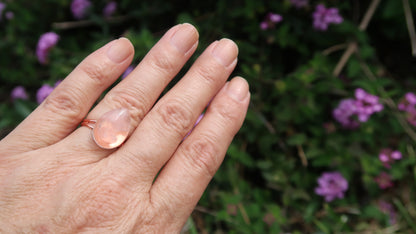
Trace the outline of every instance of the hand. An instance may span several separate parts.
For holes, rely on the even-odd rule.
[[[225,39],[212,43],[199,57],[182,79],[168,92],[156,102],[164,89],[194,52],[198,43],[198,34],[195,28],[187,23],[173,27],[166,33],[128,77],[111,89],[99,103],[90,111],[96,100],[123,72],[133,59],[133,46],[127,39],[123,38],[110,42],[90,55],[74,69],[37,109],[0,142],[0,233],[62,233],[81,232],[104,233],[154,232],[167,233],[179,232],[220,164],[233,137],[242,125],[250,98],[247,81],[238,77],[226,82],[237,62],[238,47],[231,40]],[[105,113],[121,107],[129,109],[131,127],[129,137],[120,148],[108,150],[97,146],[88,127],[78,127],[83,118],[98,119]],[[184,139],[206,107],[205,115],[189,136]]]

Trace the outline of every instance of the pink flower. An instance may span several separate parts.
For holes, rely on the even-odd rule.
[[[260,24],[260,28],[263,30],[268,30],[266,29],[272,28],[276,25],[275,24],[280,22],[284,19],[283,18],[281,15],[273,13],[268,13],[265,18]]]
[[[82,19],[85,18],[88,12],[88,10],[91,6],[91,2],[88,0],[73,0],[71,4],[71,10],[74,17],[74,18],[78,19]]]
[[[308,0],[290,0],[291,4],[295,6],[296,8],[300,8],[304,7],[308,5]]]
[[[355,89],[355,99],[346,99],[342,100],[338,106],[333,111],[333,115],[336,120],[343,125],[344,128],[355,128],[359,126],[359,122],[367,122],[371,115],[377,112],[380,112],[384,107],[379,101],[379,97],[368,93],[360,88]]]
[[[117,8],[117,3],[115,1],[111,1],[107,3],[103,10],[103,13],[104,17],[109,17],[113,15]]]
[[[327,172],[320,175],[322,176],[317,179],[318,185],[319,186],[315,188],[315,193],[318,195],[325,197],[326,202],[330,202],[336,198],[342,199],[344,197],[344,193],[347,191],[348,187],[348,181],[343,177],[341,173],[337,172]]]
[[[416,100],[416,96],[414,93],[410,92],[407,92],[404,97],[398,104],[398,109],[402,111],[406,111],[408,112],[413,111],[415,110]]]
[[[45,84],[40,87],[42,88],[39,88],[36,95],[38,104],[41,104],[54,89],[55,88],[47,84]]]
[[[392,178],[391,178],[390,174],[389,174],[385,172],[381,172],[374,180],[375,180],[381,189],[385,189],[389,188],[393,186]]]
[[[358,120],[361,122],[366,122],[373,113],[380,112],[384,108],[382,104],[379,102],[379,98],[377,96],[370,94],[366,92],[363,89],[359,88],[355,90],[356,103]]]
[[[343,22],[343,18],[340,16],[337,8],[327,8],[322,4],[318,4],[314,13],[313,14],[313,22],[314,28],[320,31],[326,31],[328,28],[329,24],[339,24]]]
[[[22,86],[17,86],[12,90],[11,95],[12,100],[22,99],[26,100],[28,99],[28,95],[24,87]]]
[[[42,34],[38,41],[36,52],[37,57],[39,62],[42,64],[46,64],[48,61],[48,56],[49,52],[57,43],[59,39],[59,37],[56,33],[52,32],[49,32]]]
[[[403,157],[402,156],[401,152],[397,150],[393,150],[389,148],[385,148],[387,149],[383,149],[380,151],[379,158],[380,160],[386,168],[391,168],[391,165],[394,161],[399,160]]]
[[[345,128],[351,129],[356,128],[359,126],[359,122],[354,118],[357,112],[356,101],[353,99],[343,99],[339,104],[333,111],[333,117]]]
[[[379,205],[379,209],[384,213],[388,215],[389,215],[389,221],[390,225],[393,225],[397,223],[397,213],[394,208],[394,206],[390,203],[382,200],[377,204]]]

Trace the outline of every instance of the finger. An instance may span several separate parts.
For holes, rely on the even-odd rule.
[[[123,107],[128,109],[130,114],[131,124],[130,128],[132,132],[147,113],[167,85],[178,72],[196,49],[198,42],[198,32],[191,24],[182,24],[174,27],[167,32],[161,39],[150,51],[136,68],[120,83],[108,92],[104,98],[88,115],[87,119],[97,119],[107,112],[111,110]],[[87,150],[97,150],[96,159],[109,155],[111,151],[99,148],[93,141],[91,135],[91,130],[87,128],[80,128],[67,140],[75,143],[79,146],[78,150],[82,151]]]
[[[184,223],[202,195],[208,184],[224,159],[227,149],[234,136],[240,128],[244,120],[248,106],[250,97],[247,82],[241,78],[235,78],[226,84],[210,105],[205,115],[201,121],[192,132],[188,138],[181,144],[173,156],[162,170],[153,185],[150,191],[150,195],[153,204],[157,205],[159,210],[163,210],[168,214],[174,214],[176,218]]]
[[[224,39],[210,45],[198,59],[186,74],[155,106],[148,114],[127,142],[114,155],[118,162],[124,165],[126,173],[130,173],[135,175],[140,171],[141,177],[147,177],[139,180],[150,185],[160,168],[166,163],[186,134],[193,126],[197,118],[209,102],[215,95],[223,85],[235,66],[238,52],[238,48],[234,42],[228,39]]]
[[[85,116],[102,92],[116,80],[128,66],[131,62],[134,54],[134,49],[131,43],[125,37],[109,43],[93,53],[83,60],[40,105],[34,112],[30,115],[9,135],[2,142],[9,152],[21,152],[48,146],[60,140],[65,137],[77,127],[80,122]]]

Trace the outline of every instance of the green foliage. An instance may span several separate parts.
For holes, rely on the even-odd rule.
[[[239,47],[239,62],[234,74],[244,76],[249,81],[252,99],[245,123],[229,149],[225,161],[205,193],[187,225],[189,233],[205,232],[211,233],[332,233],[363,232],[378,233],[397,232],[404,233],[415,232],[416,206],[414,199],[416,179],[415,127],[406,122],[405,115],[395,107],[405,93],[413,91],[416,86],[416,60],[412,57],[402,1],[392,0],[381,1],[366,31],[359,31],[358,26],[371,1],[351,1],[331,0],[318,1],[329,6],[338,7],[344,19],[342,24],[330,26],[326,32],[313,29],[312,16],[316,2],[311,0],[308,7],[297,9],[288,0],[274,1],[241,0],[195,1],[144,1],[120,0],[114,18],[106,19],[101,14],[105,1],[94,1],[85,26],[71,16],[69,0],[35,2],[35,1],[8,1],[6,10],[14,12],[14,19],[0,21],[0,48],[2,52],[0,59],[0,132],[3,137],[36,107],[35,97],[37,89],[44,83],[53,84],[67,75],[85,56],[114,38],[123,36],[132,40],[136,53],[132,64],[138,64],[152,46],[165,31],[176,23],[191,22],[200,32],[200,44],[196,56],[212,41],[225,37],[235,40]],[[333,119],[332,112],[342,99],[353,97],[355,88],[361,88],[381,98],[385,110],[374,115],[357,129],[345,129]],[[328,203],[314,192],[318,177],[326,171],[339,171],[350,183],[344,199],[338,199]],[[40,65],[36,58],[36,45],[40,35],[52,30],[61,36],[56,47],[50,51],[48,65]],[[404,158],[394,163],[390,169],[385,168],[377,157],[382,147],[400,150]],[[270,11],[284,16],[282,21],[269,30],[261,30],[259,24]],[[357,49],[346,62],[340,74],[335,76],[333,72],[350,42],[357,43]],[[394,186],[386,190],[380,189],[374,178],[384,171],[392,175]],[[31,99],[12,101],[10,91],[17,85],[25,86]],[[392,204],[393,211],[389,213],[380,208],[381,200]],[[394,226],[389,220],[392,214],[396,214]],[[416,4],[411,0],[412,11],[416,12]]]

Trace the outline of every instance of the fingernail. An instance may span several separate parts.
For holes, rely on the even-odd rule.
[[[238,48],[237,46],[232,40],[228,39],[221,39],[217,44],[213,50],[212,53],[215,58],[222,64],[226,67],[227,67],[233,63],[236,59],[238,54]]]
[[[126,59],[132,52],[132,46],[129,40],[125,38],[121,38],[115,41],[114,41],[110,48],[108,49],[107,54],[108,58],[114,62],[116,63],[120,63]]]
[[[228,82],[226,89],[227,92],[230,97],[237,101],[244,101],[247,96],[249,92],[249,87],[247,82],[245,79],[238,77],[237,77]]]
[[[197,43],[198,37],[198,33],[196,29],[192,25],[185,23],[187,24],[180,25],[179,29],[175,32],[170,41],[172,45],[178,49],[181,52],[185,54]]]

